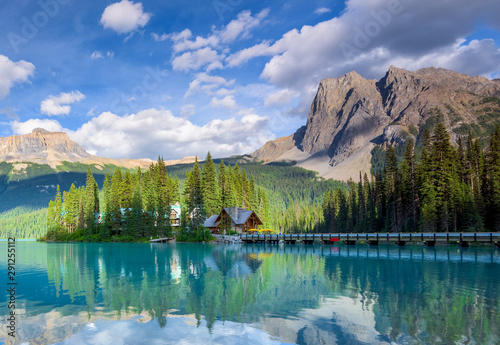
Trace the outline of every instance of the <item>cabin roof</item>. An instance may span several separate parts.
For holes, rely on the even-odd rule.
[[[231,218],[235,225],[240,225],[245,223],[251,215],[252,215],[253,211],[244,209],[245,208],[239,208],[235,206],[234,207],[224,208],[226,212]]]
[[[206,219],[203,225],[205,227],[209,228],[218,226],[220,222],[216,222],[219,215],[213,215]]]

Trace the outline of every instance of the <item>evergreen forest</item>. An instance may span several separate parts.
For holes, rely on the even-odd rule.
[[[428,130],[423,133],[423,146],[418,160],[413,141],[407,143],[402,161],[398,162],[395,148],[391,146],[387,148],[384,169],[374,176],[360,176],[358,184],[350,179],[347,192],[340,189],[327,191],[323,200],[324,231],[329,232],[461,232],[500,231],[500,126],[491,135],[489,146],[484,151],[478,139],[474,140],[470,132],[466,140],[459,138],[456,149],[450,142],[450,136],[443,124],[437,124],[432,134]]]

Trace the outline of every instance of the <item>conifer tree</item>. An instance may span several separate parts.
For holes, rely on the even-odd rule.
[[[404,217],[407,219],[406,224],[407,224],[406,229],[415,232],[417,229],[417,202],[416,179],[414,147],[414,142],[410,139],[407,144],[405,150],[404,158],[401,164],[401,184],[402,200],[404,212]]]
[[[99,211],[99,193],[97,184],[93,176],[89,167],[87,171],[84,204],[83,206],[85,227],[86,231],[85,230],[86,235],[91,235],[97,233],[96,222],[96,215]]]
[[[121,183],[120,190],[121,200],[120,202],[121,208],[125,208],[127,209],[131,207],[132,200],[134,187],[132,176],[129,171],[127,171]]]
[[[195,230],[203,223],[204,215],[202,194],[201,183],[201,174],[199,164],[196,156],[194,165],[192,171],[188,172],[186,176],[184,195],[186,202],[188,219],[190,217],[191,224]]]
[[[486,173],[484,193],[487,201],[487,224],[489,228],[495,231],[500,231],[500,126],[497,126],[490,139],[490,145],[487,153],[486,162]]]
[[[210,152],[208,152],[203,169],[202,174],[202,183],[201,181],[202,193],[203,205],[207,216],[218,214],[220,213],[221,205],[221,200],[216,170],[210,154]]]

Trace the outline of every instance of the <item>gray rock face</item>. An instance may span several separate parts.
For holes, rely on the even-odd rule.
[[[0,138],[0,159],[9,161],[8,157],[14,157],[27,160],[30,159],[50,160],[54,156],[58,158],[66,157],[68,161],[76,161],[85,158],[90,158],[91,156],[85,149],[75,142],[70,139],[66,133],[58,132],[50,132],[44,129],[36,128],[31,133],[24,135],[19,135],[2,138]]]
[[[368,80],[353,72],[339,78],[328,78],[321,81],[315,98],[311,107],[305,128],[296,133],[294,141],[293,136],[281,138],[268,143],[252,154],[256,158],[270,161],[285,156],[286,150],[297,149],[312,156],[326,156],[331,167],[338,166],[358,152],[369,152],[373,144],[394,145],[402,144],[410,138],[414,138],[431,117],[445,124],[453,139],[473,128],[478,128],[476,136],[485,136],[487,131],[482,129],[497,123],[500,109],[500,81],[487,79],[480,76],[474,77],[439,68],[426,68],[413,72],[391,66],[385,76],[380,81]],[[359,176],[359,170],[351,172],[353,177]],[[351,158],[349,167],[357,167]],[[358,158],[366,161],[366,157],[360,154]]]
[[[371,139],[381,134],[381,128],[391,122],[382,105],[382,98],[376,86],[376,81],[364,79],[355,72],[351,72],[344,76],[336,79],[325,79],[320,83],[317,94],[314,100],[308,117],[305,134],[302,143],[303,150],[311,154],[326,153],[331,159],[331,164],[336,166],[352,154],[362,148]]]

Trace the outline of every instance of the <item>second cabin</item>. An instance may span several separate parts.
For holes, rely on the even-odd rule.
[[[221,213],[217,215],[213,215],[205,220],[204,226],[210,230],[211,232],[216,234],[223,233],[227,233],[230,231],[234,231],[240,234],[248,232],[248,230],[257,228],[257,226],[263,224],[254,211],[248,210],[234,206],[222,209]]]

